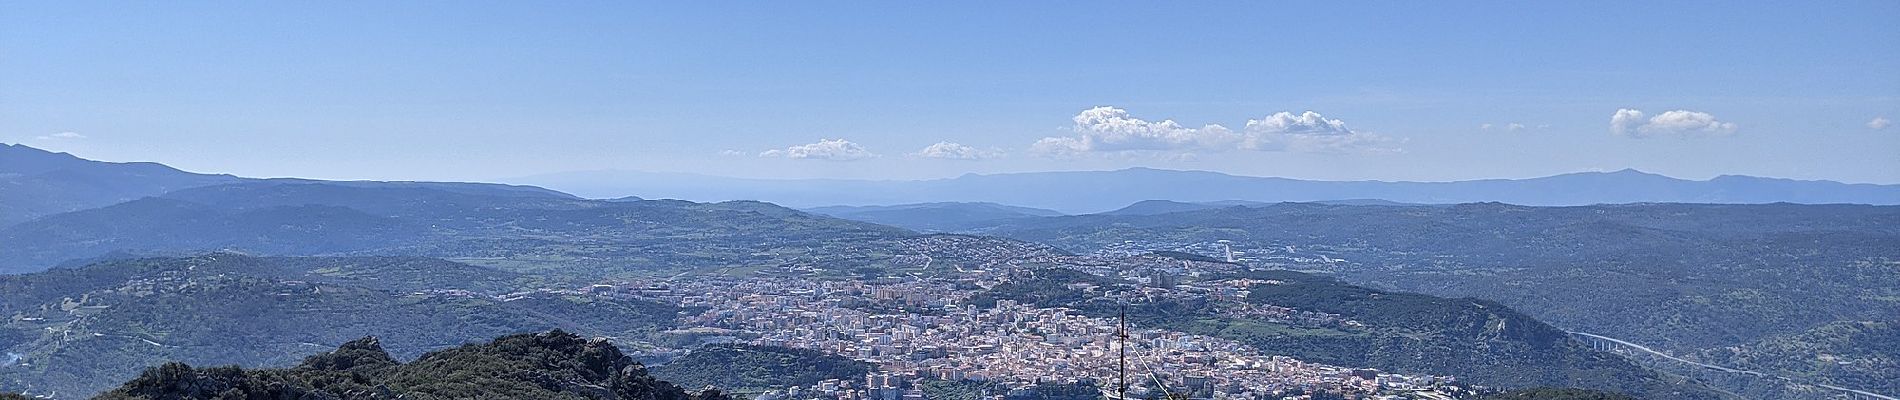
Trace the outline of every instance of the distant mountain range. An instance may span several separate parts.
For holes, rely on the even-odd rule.
[[[51,215],[0,228],[0,272],[31,272],[66,261],[133,252],[167,255],[229,249],[262,255],[406,255],[540,260],[570,266],[598,263],[619,266],[710,266],[744,262],[769,263],[772,257],[796,257],[782,247],[800,252],[912,235],[903,229],[820,216],[759,202],[696,203],[676,200],[618,201],[588,200],[552,193],[441,184],[258,181],[188,189],[103,207]]]
[[[722,177],[693,174],[608,171],[558,173],[510,179],[525,186],[485,183],[420,182],[341,182],[298,179],[260,179],[187,172],[152,162],[100,162],[16,144],[0,144],[0,227],[58,213],[101,207],[185,189],[245,182],[314,183],[381,187],[408,186],[464,193],[618,200],[679,199],[698,201],[754,200],[807,209],[821,214],[927,230],[944,223],[957,224],[1023,215],[1083,214],[1113,211],[1151,200],[1219,206],[1298,202],[1362,205],[1433,204],[1499,202],[1522,205],[1576,205],[1657,202],[1709,203],[1900,204],[1900,185],[1858,184],[1727,175],[1704,181],[1686,180],[1632,170],[1576,173],[1529,179],[1496,179],[1446,182],[1322,181],[1229,175],[1215,172],[1133,168],[1111,171],[1038,172],[963,176],[935,180],[755,179]],[[923,212],[959,214],[953,218],[929,217],[903,216]],[[1117,213],[1145,212],[1157,202]]]
[[[675,198],[702,201],[749,199],[800,207],[957,202],[988,202],[1082,214],[1114,210],[1146,199],[1197,203],[1235,200],[1266,203],[1331,201],[1351,199],[1424,204],[1499,202],[1522,205],[1576,205],[1654,202],[1715,203],[1849,203],[1887,205],[1900,204],[1900,185],[1853,184],[1728,175],[1704,181],[1686,180],[1632,170],[1576,173],[1529,179],[1496,179],[1446,182],[1322,181],[1229,175],[1215,172],[1132,168],[1112,171],[1044,172],[983,175],[973,174],[947,179],[902,181],[818,179],[781,180],[730,178],[688,174],[602,171],[551,174],[513,179],[513,183],[538,185],[590,197],[642,196],[648,198]]]
[[[340,186],[425,188],[457,193],[511,196],[532,196],[558,198],[576,198],[567,194],[534,187],[479,183],[417,182],[340,182],[299,179],[260,179],[186,172],[162,164],[146,162],[116,163],[83,159],[66,153],[56,153],[21,145],[0,144],[0,227],[58,213],[101,207],[185,189],[239,183],[304,183],[323,182]]]
[[[188,173],[157,163],[112,163],[87,160],[65,153],[55,153],[25,146],[0,144],[0,227],[40,216],[104,206],[180,189],[238,182],[244,179],[232,176]]]

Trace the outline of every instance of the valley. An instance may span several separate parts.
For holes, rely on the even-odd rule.
[[[0,291],[1,390],[51,398],[86,398],[169,362],[282,369],[369,335],[397,362],[503,335],[554,330],[602,338],[670,379],[748,396],[788,400],[904,397],[918,393],[1114,397],[1125,375],[1133,397],[1281,397],[1481,398],[1513,389],[1564,387],[1669,399],[1830,398],[1856,390],[1880,397],[1893,359],[1882,320],[1900,313],[1892,299],[1900,211],[1892,206],[1651,204],[1535,207],[1492,203],[1433,205],[1358,200],[1318,203],[1139,203],[1111,213],[1083,215],[976,202],[827,208],[805,212],[758,201],[592,200],[532,187],[452,183],[241,180],[42,216],[0,228]],[[1696,363],[1736,366],[1789,378],[1781,381],[1708,373]],[[1806,356],[1832,363],[1817,369],[1782,361]]]

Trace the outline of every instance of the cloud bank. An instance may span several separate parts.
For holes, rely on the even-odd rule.
[[[68,132],[61,132],[48,135],[37,136],[36,139],[43,140],[76,140],[89,138],[86,136],[76,132],[66,131]]]
[[[1488,131],[1495,129],[1501,130],[1507,132],[1517,132],[1535,129],[1545,129],[1550,126],[1547,124],[1541,124],[1534,127],[1523,123],[1512,122],[1501,125],[1490,123],[1484,123],[1479,125],[1479,129]]]
[[[849,161],[860,160],[878,157],[878,155],[870,152],[858,144],[842,139],[822,139],[815,143],[791,146],[784,149],[772,149],[759,153],[759,157],[776,158],[840,161]]]
[[[984,150],[957,143],[944,141],[930,145],[909,155],[916,157],[938,159],[961,160],[976,160],[1000,157],[1003,153],[999,149]]]
[[[1337,153],[1382,149],[1389,139],[1353,130],[1339,119],[1328,119],[1318,112],[1308,111],[1299,114],[1280,112],[1258,119],[1249,120],[1239,132],[1214,123],[1197,128],[1186,127],[1172,120],[1150,121],[1134,117],[1126,110],[1109,106],[1102,106],[1084,110],[1072,118],[1074,136],[1045,137],[1031,145],[1031,152],[1042,155],[1069,156],[1091,153],[1143,151],[1190,152],[1215,152],[1237,150]]]
[[[1634,109],[1619,109],[1611,116],[1611,130],[1614,135],[1636,138],[1670,136],[1679,137],[1702,136],[1722,136],[1732,134],[1737,128],[1737,124],[1721,121],[1709,113],[1684,110],[1673,110],[1650,116],[1642,111]]]

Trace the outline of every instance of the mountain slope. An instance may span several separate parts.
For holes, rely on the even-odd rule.
[[[1231,339],[1270,353],[1335,365],[1365,366],[1392,372],[1457,376],[1460,381],[1495,387],[1571,386],[1635,393],[1654,398],[1720,398],[1694,384],[1659,375],[1607,353],[1596,352],[1569,337],[1567,333],[1496,303],[1472,299],[1449,299],[1409,293],[1387,292],[1348,285],[1328,277],[1289,271],[1256,271],[1199,278],[1209,285],[1247,289],[1245,297],[1229,300],[1136,296],[1125,307],[1130,324],[1145,328],[1158,328]],[[978,306],[1003,299],[1046,307],[1069,307],[1090,315],[1111,318],[1125,311],[1118,302],[1074,288],[1076,283],[1108,287],[1122,281],[1065,269],[1045,269],[1023,276],[976,295]],[[1263,313],[1244,310],[1286,309],[1291,311]]]
[[[188,189],[239,183],[288,184],[322,182],[302,179],[256,179],[186,172],[162,164],[146,162],[117,163],[88,160],[65,153],[54,153],[22,145],[0,144],[0,227],[54,214],[106,206],[122,202]],[[362,182],[325,182],[332,185],[346,187],[406,187],[472,195],[556,198],[574,198],[567,194],[535,187],[477,183],[432,182]]]
[[[1709,349],[1696,353],[1694,357],[1709,363],[1756,371],[1779,371],[1807,381],[1822,381],[1842,386],[1867,390],[1878,393],[1900,393],[1900,321],[1845,321],[1833,323],[1795,334],[1768,338],[1744,345]]]
[[[402,364],[390,357],[376,337],[351,341],[330,352],[311,356],[295,368],[268,370],[246,370],[233,367],[197,369],[181,363],[171,363],[150,370],[99,398],[107,400],[128,400],[194,398],[413,399],[474,399],[478,398],[553,399],[726,400],[731,398],[713,390],[692,395],[676,385],[653,378],[637,363],[610,344],[557,330],[545,333],[503,336],[485,344],[474,344],[428,353],[415,362]]]
[[[542,261],[634,267],[712,266],[783,261],[790,257],[846,257],[858,254],[814,251],[829,246],[910,235],[902,229],[813,215],[759,202],[696,203],[681,201],[596,201],[527,192],[471,192],[469,185],[450,188],[404,183],[256,182],[189,189],[101,208],[58,214],[0,229],[0,273],[41,270],[65,260],[87,258],[124,251],[170,253],[235,249],[264,255],[404,255]]]
[[[227,175],[193,174],[154,163],[111,163],[86,160],[64,153],[53,153],[21,145],[0,144],[0,226],[6,226],[41,216],[102,206],[181,189],[238,182],[243,179]]]
[[[1766,204],[1762,205],[1649,204],[1572,207],[1528,207],[1497,204],[1471,204],[1429,207],[1341,206],[1310,204],[1278,204],[1261,207],[1237,207],[1146,216],[1091,215],[1014,221],[986,230],[990,234],[1046,243],[1071,251],[1186,250],[1217,257],[1230,247],[1252,265],[1332,272],[1353,283],[1449,297],[1473,297],[1495,301],[1568,329],[1615,337],[1680,354],[1749,344],[1771,337],[1793,335],[1839,321],[1892,321],[1900,315],[1900,253],[1900,206]],[[1866,380],[1848,373],[1820,380],[1844,384]],[[1836,368],[1803,368],[1787,372],[1796,377]]]
[[[594,197],[611,197],[627,195],[703,200],[753,199],[800,207],[840,204],[898,204],[932,202],[990,202],[1048,209],[1074,214],[1103,212],[1144,200],[1168,200],[1194,203],[1239,200],[1267,203],[1375,199],[1406,203],[1439,204],[1493,201],[1525,205],[1578,205],[1647,202],[1744,203],[1796,202],[1811,203],[1900,204],[1900,185],[1879,185],[1732,176],[1724,176],[1704,181],[1685,180],[1631,170],[1611,172],[1586,172],[1527,179],[1495,179],[1449,182],[1317,181],[1282,178],[1238,176],[1212,172],[1133,168],[1113,171],[1038,172],[985,175],[972,174],[950,179],[907,181],[838,180],[834,179],[780,180],[601,171],[545,175],[514,180]]]
[[[377,335],[397,356],[405,358],[472,340],[511,333],[558,328],[593,334],[628,336],[670,328],[678,308],[666,304],[556,293],[515,295],[505,301],[497,296],[526,285],[529,279],[507,272],[437,260],[412,258],[256,258],[223,253],[194,257],[123,260],[27,275],[0,276],[0,315],[10,316],[0,327],[0,352],[21,355],[17,363],[0,369],[0,391],[27,390],[37,393],[93,393],[129,378],[141,369],[172,360],[203,365],[283,366],[293,364],[298,358],[364,335]]]
[[[1435,207],[1340,206],[1290,203],[1258,207],[1235,207],[1147,216],[1088,215],[1013,221],[984,230],[990,234],[1052,245],[1081,254],[1133,241],[1156,250],[1227,240],[1260,263],[1340,272],[1348,280],[1437,295],[1493,299],[1572,328],[1678,349],[1737,344],[1768,334],[1796,332],[1836,320],[1878,320],[1900,314],[1900,303],[1882,300],[1898,295],[1894,260],[1900,260],[1900,206],[1761,204],[1757,205],[1640,204],[1575,207],[1527,207],[1492,203]]]

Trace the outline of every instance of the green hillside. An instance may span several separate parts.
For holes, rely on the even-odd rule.
[[[216,399],[555,399],[728,400],[729,396],[716,391],[690,393],[671,383],[655,379],[629,357],[610,344],[557,330],[545,333],[504,336],[487,343],[467,345],[428,353],[412,363],[399,363],[385,351],[378,337],[350,341],[327,353],[313,355],[295,367],[280,369],[243,369],[235,367],[196,368],[182,363],[169,363],[148,370],[118,388],[98,397],[103,400]]]
[[[1639,204],[1566,207],[1532,207],[1485,203],[1444,206],[1407,207],[1286,204],[1193,211],[1154,216],[1076,216],[1017,221],[988,228],[990,234],[1045,243],[1079,253],[1131,245],[1152,250],[1169,250],[1226,240],[1252,264],[1331,273],[1356,284],[1448,297],[1471,297],[1495,301],[1566,329],[1616,337],[1683,355],[1747,345],[1771,338],[1808,338],[1802,334],[1842,321],[1892,321],[1900,317],[1900,206],[1765,204]],[[1767,362],[1766,366],[1795,375],[1835,374],[1834,382],[1865,382],[1842,368]]]
[[[558,328],[595,335],[634,336],[670,328],[678,308],[665,304],[558,293],[522,294],[505,300],[497,298],[517,276],[511,273],[443,261],[409,258],[278,259],[216,254],[196,257],[123,260],[20,276],[0,276],[0,315],[10,316],[0,326],[0,351],[22,355],[18,365],[0,369],[0,389],[90,394],[129,378],[144,368],[170,362],[211,365],[283,366],[355,338],[375,335],[396,356],[406,358],[479,339],[514,333]],[[404,276],[425,276],[429,279],[408,279]]]
[[[1126,307],[1131,324],[1232,339],[1272,353],[1337,365],[1365,366],[1389,371],[1457,376],[1462,381],[1488,386],[1513,388],[1551,386],[1595,388],[1682,399],[1721,398],[1693,384],[1662,376],[1609,354],[1596,352],[1570,339],[1566,333],[1494,302],[1381,291],[1353,286],[1326,277],[1289,271],[1260,271],[1242,275],[1206,277],[1212,281],[1248,279],[1276,282],[1250,285],[1246,303],[1336,315],[1355,323],[1297,324],[1216,313],[1218,307],[1172,299],[1137,297]],[[1100,295],[1071,288],[1069,283],[1084,282],[1105,286],[1120,284],[1112,279],[1064,269],[1040,270],[975,296],[972,301],[981,306],[1003,298],[1036,305],[1073,307],[1093,316],[1115,317],[1120,305]]]
[[[717,388],[730,391],[749,392],[798,386],[810,387],[823,380],[830,379],[852,380],[862,378],[875,367],[871,364],[813,350],[739,344],[711,345],[695,350],[689,354],[651,369],[652,375],[688,388]]]

